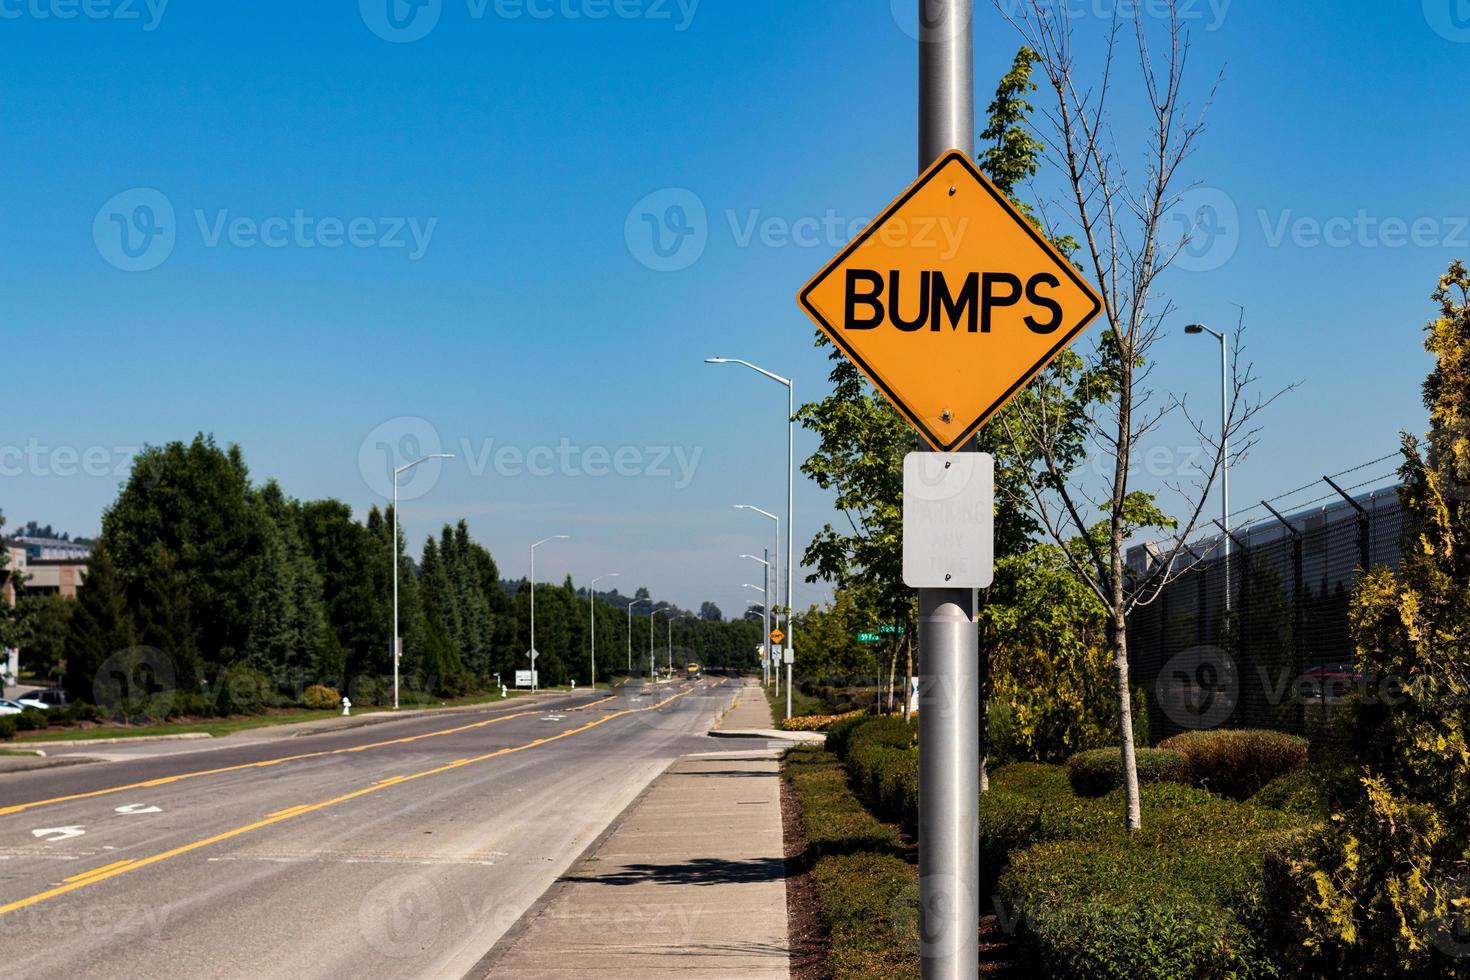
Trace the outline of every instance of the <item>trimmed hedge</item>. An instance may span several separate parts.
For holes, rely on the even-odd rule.
[[[854,795],[848,784],[844,768],[831,754],[816,748],[796,748],[786,754],[783,774],[799,802],[803,829],[807,839],[809,856],[813,858],[859,851],[894,852],[901,848],[901,839],[896,829],[877,820]]]
[[[1237,800],[1249,799],[1277,777],[1302,769],[1307,762],[1308,742],[1303,737],[1270,730],[1254,729],[1243,730],[1221,729],[1188,732],[1171,737],[1160,744],[1159,748],[1178,752],[1181,763],[1181,775],[1185,782]]]
[[[845,768],[834,755],[819,748],[801,747],[786,752],[782,774],[797,799],[819,911],[830,936],[827,971],[831,976],[859,980],[889,980],[919,977],[917,926],[917,869],[898,855],[903,845],[897,829],[874,818],[862,805],[848,784]]]
[[[1113,842],[1063,841],[1037,845],[1017,855],[1000,882],[1002,905],[1037,958],[1043,975],[1094,980],[1218,980],[1282,976],[1269,950],[1269,932],[1262,928],[1262,896],[1259,886],[1264,855],[1271,847],[1270,840],[1226,835],[1174,842],[1169,846],[1121,846]]]
[[[0,716],[0,740],[6,740],[13,739],[16,733],[18,725],[14,715]]]
[[[883,854],[861,853],[828,858],[817,863],[811,875],[818,897],[819,909],[831,935],[827,966],[829,975],[846,980],[891,980],[920,977],[918,919],[918,884],[916,868],[896,857]]]
[[[1080,796],[1097,797],[1123,786],[1123,769],[1120,747],[1108,747],[1077,753],[1067,760],[1067,774],[1072,789]],[[1182,780],[1182,759],[1178,753],[1168,749],[1135,748],[1135,759],[1139,784]]]

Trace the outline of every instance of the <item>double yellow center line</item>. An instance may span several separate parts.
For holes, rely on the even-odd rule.
[[[0,906],[0,916],[148,866],[306,814],[312,813],[408,782],[452,771],[461,767],[502,757],[570,737],[624,716],[655,710],[692,692],[694,688],[688,688],[648,707],[612,712],[576,728],[519,745],[507,747],[412,774],[387,778],[355,791],[321,802],[296,806],[278,811],[250,824],[143,858],[122,860],[66,878],[61,885],[29,897]],[[481,727],[492,722],[543,712],[535,711],[506,716],[455,730]],[[395,744],[429,736],[416,736],[378,745]],[[109,791],[80,795],[76,798]],[[310,755],[329,755],[324,752]]]
[[[271,759],[161,777],[140,782],[1,807],[0,817],[41,807],[129,791],[158,787],[185,780],[269,767],[286,763],[343,754],[355,753],[471,731],[525,716],[545,713],[545,708],[511,713],[461,726],[394,739],[338,749],[304,753]],[[568,710],[577,711],[584,710],[615,699],[614,695]]]

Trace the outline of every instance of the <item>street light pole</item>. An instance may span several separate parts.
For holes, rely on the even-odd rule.
[[[590,636],[591,650],[590,662],[591,678],[591,689],[594,693],[596,689],[595,628],[595,610],[596,584],[604,578],[619,577],[619,573],[607,573],[592,579],[589,591]]]
[[[760,562],[763,566],[764,577],[762,591],[767,598],[763,600],[763,631],[762,646],[766,653],[762,663],[763,671],[763,685],[769,685],[770,675],[770,641],[769,606],[768,597],[771,586],[770,579],[770,552],[767,548],[764,553],[766,558],[760,558],[753,555],[744,555],[740,556]]]
[[[771,519],[775,525],[775,541],[777,555],[780,550],[780,519],[774,514],[752,505],[736,504],[735,509],[752,511]],[[780,695],[781,677],[781,664],[776,664],[774,669],[776,684],[776,695]],[[780,586],[779,566],[776,567],[774,575],[773,592],[779,597]],[[768,645],[767,649],[770,650],[770,635],[773,629],[767,628],[765,641]],[[787,574],[787,589],[789,597],[791,568],[788,563]],[[768,628],[776,625],[776,618],[771,616],[767,624]],[[790,718],[789,692],[786,718]],[[766,597],[766,605],[769,609],[771,595]],[[788,670],[788,691],[790,684],[790,675]],[[790,609],[787,613],[789,626]]]
[[[400,558],[398,528],[398,482],[401,474],[431,459],[454,459],[453,454],[438,453],[426,456],[394,469],[392,483],[392,587],[393,623],[390,654],[393,665],[393,710],[399,709],[400,665],[400,646],[398,596],[398,569]]]
[[[632,659],[631,655],[632,643],[632,612],[633,606],[643,602],[650,602],[650,599],[642,598],[636,598],[631,600],[627,606],[628,626],[627,638],[628,644],[628,660],[627,664],[628,678],[631,681],[632,671]]]
[[[1231,561],[1231,548],[1229,494],[1229,455],[1228,444],[1229,422],[1228,393],[1228,351],[1225,334],[1201,324],[1193,324],[1185,327],[1186,334],[1195,335],[1207,333],[1216,338],[1220,345],[1221,449],[1222,507],[1221,521],[1223,533],[1222,538],[1222,550],[1224,573],[1224,612],[1228,620],[1232,608],[1230,571]]]
[[[537,547],[553,540],[566,540],[568,535],[554,535],[533,543],[530,547],[530,647],[529,655],[531,662],[532,693],[538,689],[538,676],[536,666],[536,661],[538,657],[535,640],[535,589],[536,585],[535,570],[535,551]]]
[[[650,684],[654,683],[656,679],[656,662],[654,632],[656,614],[660,611],[660,607],[665,607],[671,605],[666,602],[662,602],[650,608]]]
[[[791,380],[759,367],[745,360],[719,357],[706,359],[707,363],[734,363],[748,368],[786,387],[788,398],[787,425],[788,429],[788,462],[786,536],[786,579],[785,584],[786,626],[785,649],[787,653],[787,695],[786,718],[791,718],[791,688],[792,662],[794,655],[793,586],[794,564],[793,526],[794,468],[794,387]],[[967,9],[970,0],[963,0]]]

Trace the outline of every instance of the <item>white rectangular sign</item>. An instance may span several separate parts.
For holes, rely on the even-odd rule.
[[[515,684],[516,688],[527,687],[527,688],[537,686],[539,680],[537,671],[527,670],[517,670]]]
[[[905,584],[913,588],[987,588],[993,580],[994,458],[987,453],[909,453],[904,460],[903,539],[903,576]]]

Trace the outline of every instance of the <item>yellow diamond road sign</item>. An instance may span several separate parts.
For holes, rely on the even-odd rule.
[[[802,306],[826,334],[886,396],[937,451],[954,451],[1084,330],[1103,308],[1099,296],[1058,250],[980,172],[966,154],[956,150],[945,154],[813,279],[798,296]]]
[[[773,629],[770,634],[770,639],[773,644],[780,645],[784,640],[785,636],[784,632],[779,629]]]

